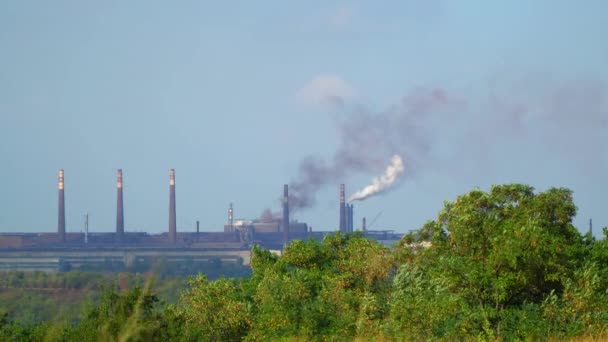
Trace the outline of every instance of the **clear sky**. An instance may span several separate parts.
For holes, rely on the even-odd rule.
[[[382,121],[407,100],[438,91],[450,104],[433,112],[403,118],[417,120],[414,132],[404,130],[401,139],[389,140],[400,151],[404,150],[405,175],[393,191],[355,204],[355,220],[380,214],[373,227],[407,232],[434,218],[444,202],[476,187],[487,190],[492,183],[523,182],[542,190],[554,185],[572,188],[580,212],[575,223],[584,231],[591,216],[597,231],[608,223],[608,22],[608,2],[600,0],[425,1],[299,1],[0,1],[0,178],[4,181],[0,204],[0,232],[57,230],[57,171],[65,168],[67,231],[81,231],[84,212],[89,212],[91,231],[113,231],[115,226],[116,168],[124,169],[125,230],[159,232],[168,227],[168,169],[176,168],[178,231],[193,230],[198,219],[203,230],[218,231],[226,221],[228,204],[233,201],[236,217],[256,218],[266,206],[278,211],[282,185],[298,178],[299,165],[307,155],[330,161],[342,146],[374,129],[373,139],[399,134],[401,128]],[[350,170],[321,189],[312,208],[294,213],[295,218],[309,223],[316,230],[337,228],[337,185],[344,181],[350,194],[364,186],[383,169],[372,171]],[[345,136],[341,126],[356,121],[361,113],[373,118]],[[390,156],[370,149],[372,155],[388,162]]]

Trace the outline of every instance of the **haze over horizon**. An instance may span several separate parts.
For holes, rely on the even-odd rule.
[[[346,183],[347,197],[366,187],[373,178],[381,176],[395,153],[402,157],[404,170],[396,186],[381,195],[355,203],[355,222],[366,216],[368,223],[381,212],[373,228],[406,232],[435,217],[443,202],[478,187],[487,191],[492,184],[518,182],[534,186],[539,192],[553,186],[571,188],[579,210],[575,224],[584,232],[591,217],[597,237],[608,223],[605,195],[608,185],[608,47],[605,43],[607,2],[596,0],[578,4],[568,1],[457,2],[444,0],[389,2],[381,7],[370,1],[337,2],[214,4],[192,1],[170,4],[155,1],[57,2],[0,2],[0,175],[5,187],[0,200],[0,232],[55,232],[57,225],[57,171],[65,169],[67,231],[81,231],[84,212],[90,213],[90,231],[115,231],[116,169],[124,170],[125,231],[167,231],[169,169],[176,168],[177,231],[195,231],[195,221],[201,220],[201,230],[220,231],[227,219],[228,203],[234,203],[236,218],[257,218],[266,207],[279,212],[283,183],[300,184],[308,200],[292,217],[310,224],[314,230],[332,230],[338,227],[338,183]]]

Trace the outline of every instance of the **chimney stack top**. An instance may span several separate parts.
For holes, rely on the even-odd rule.
[[[122,169],[118,169],[117,174],[117,188],[122,188],[123,179],[122,174]]]
[[[58,187],[61,190],[65,189],[64,188],[64,170],[62,169],[59,170]]]

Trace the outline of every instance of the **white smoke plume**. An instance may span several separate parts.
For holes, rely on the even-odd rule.
[[[468,167],[486,172],[493,162],[490,158],[493,149],[505,144],[529,141],[530,146],[539,146],[546,151],[539,151],[541,157],[554,156],[583,167],[585,172],[595,172],[608,166],[605,150],[605,139],[608,126],[608,85],[600,81],[571,79],[557,80],[541,76],[525,77],[515,75],[506,79],[498,78],[492,82],[489,92],[480,91],[469,94],[448,90],[442,87],[430,87],[415,88],[405,93],[398,102],[381,110],[373,110],[363,105],[349,106],[348,93],[326,92],[336,113],[333,117],[336,125],[338,142],[332,155],[327,158],[314,153],[301,160],[297,173],[290,183],[290,211],[313,207],[318,192],[327,186],[342,183],[351,176],[365,174],[380,174],[385,167],[387,158],[396,154],[407,160],[407,176],[413,178],[430,169],[448,169],[442,166],[449,162],[451,172],[469,172]],[[467,151],[467,163],[462,163],[462,155],[449,148]],[[542,137],[543,142],[539,145],[536,137]]]
[[[406,157],[408,161],[408,174],[413,175],[431,152],[434,134],[432,122],[442,113],[450,117],[461,111],[465,105],[458,96],[450,95],[444,88],[438,88],[417,88],[405,94],[398,103],[380,111],[372,111],[360,105],[352,109],[343,108],[343,112],[334,117],[339,141],[331,158],[323,158],[317,155],[309,155],[300,162],[298,173],[289,185],[290,193],[289,201],[291,211],[314,206],[316,193],[329,184],[337,184],[355,174],[376,174],[385,168],[387,158],[396,155]]]
[[[394,155],[391,159],[391,164],[387,166],[386,170],[382,176],[374,178],[371,183],[359,191],[349,197],[348,202],[357,201],[355,200],[361,201],[375,195],[379,194],[392,187],[398,179],[404,172],[404,168],[402,158],[398,155]]]

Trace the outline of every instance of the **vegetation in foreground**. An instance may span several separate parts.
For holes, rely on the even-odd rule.
[[[32,324],[23,324],[0,317],[0,340],[130,340],[134,341],[165,340],[187,341],[284,340],[538,340],[607,337],[608,322],[608,229],[604,229],[604,239],[598,240],[580,234],[571,223],[576,211],[569,189],[555,188],[535,194],[532,187],[516,184],[493,187],[490,192],[475,190],[446,204],[436,220],[428,222],[416,235],[407,235],[395,249],[388,249],[357,234],[328,236],[324,241],[293,241],[280,258],[258,247],[253,252],[251,276],[246,278],[208,280],[203,274],[194,278],[175,304],[162,304],[149,288],[136,287],[122,293],[113,287],[104,292],[98,304],[89,306],[75,323],[56,321]],[[431,242],[431,246],[423,247],[421,239]]]
[[[114,272],[105,267],[90,271],[73,270],[65,272],[51,273],[36,271],[0,271],[0,316],[6,313],[6,319],[23,323],[32,323],[51,320],[59,316],[66,321],[77,321],[86,305],[94,305],[99,302],[103,289],[108,289],[113,286],[122,291],[132,288],[136,286],[143,287],[150,283],[150,290],[166,303],[176,303],[180,294],[187,286],[187,281],[192,274],[203,273],[212,280],[222,277],[241,277],[248,276],[251,272],[251,268],[235,263],[222,263],[218,258],[206,263],[185,262],[177,268],[160,258],[146,269],[153,270],[144,273],[134,272]]]
[[[55,273],[16,271],[0,272],[0,316],[4,314],[8,320],[24,323],[33,323],[52,320],[59,317],[66,321],[73,322],[78,320],[87,305],[93,305],[99,302],[102,292],[116,286],[116,291],[125,290],[138,286],[142,287],[147,283],[151,284],[151,290],[166,302],[171,303],[177,302],[180,292],[186,288],[188,277],[182,276],[168,277],[151,274],[70,271],[63,273]]]

